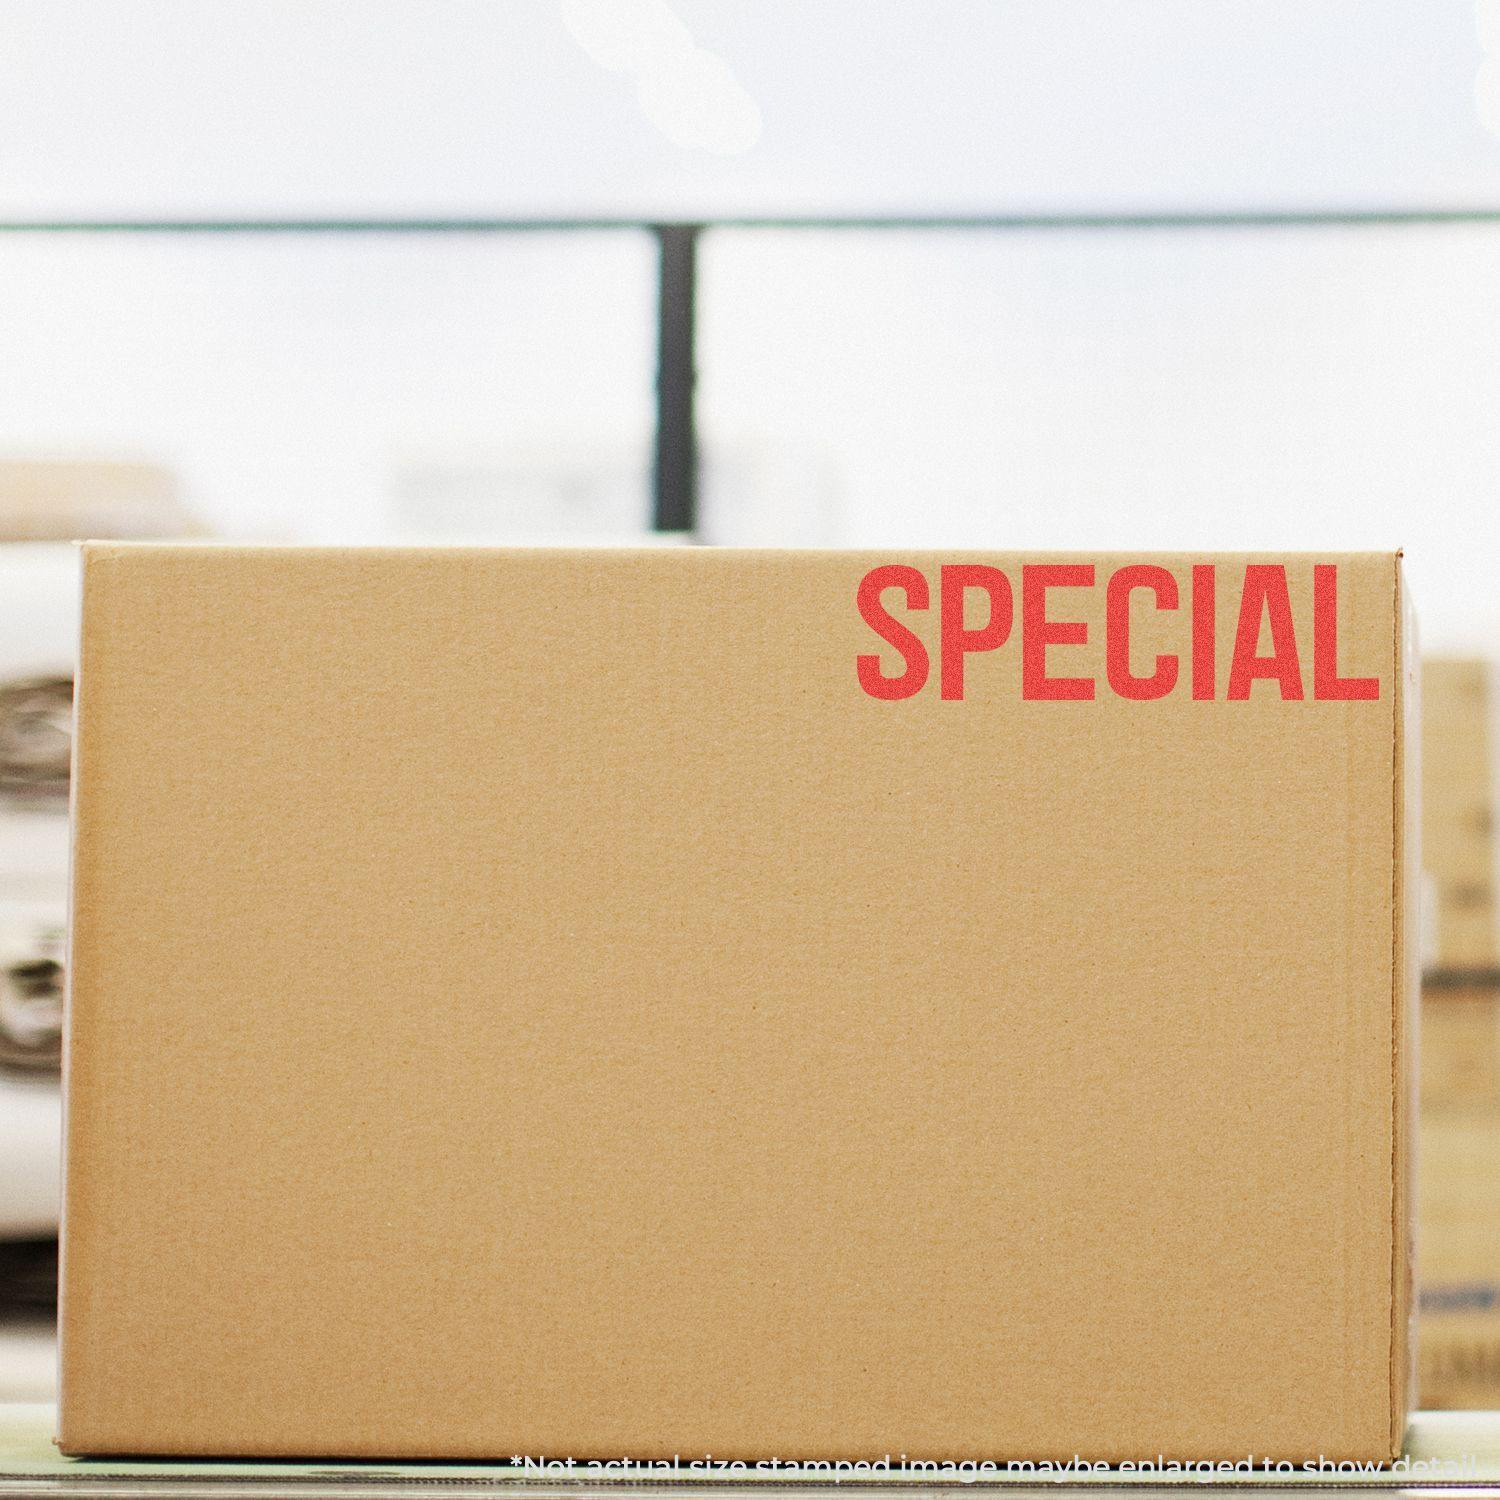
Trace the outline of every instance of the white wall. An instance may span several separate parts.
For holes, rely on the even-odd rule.
[[[1429,645],[1500,646],[1500,226],[993,234],[747,233],[717,236],[707,245],[704,284],[704,416],[709,442],[727,449],[791,446],[834,476],[819,522],[823,541],[988,547],[1310,549],[1404,547]]]

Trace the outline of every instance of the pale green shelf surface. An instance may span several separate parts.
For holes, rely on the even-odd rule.
[[[81,1460],[62,1457],[53,1443],[54,1409],[50,1404],[0,1404],[0,1495],[167,1497],[253,1495],[258,1497],[351,1496],[513,1489],[534,1496],[563,1493],[572,1496],[631,1488],[670,1488],[689,1493],[760,1485],[778,1490],[887,1487],[908,1489],[977,1487],[955,1474],[845,1477],[838,1483],[817,1474],[690,1476],[665,1479],[659,1474],[591,1473],[581,1468],[569,1476],[528,1473],[504,1464],[293,1463],[166,1460]],[[1412,1421],[1404,1464],[1378,1473],[1205,1474],[1199,1473],[989,1474],[980,1476],[978,1487],[1002,1486],[1012,1491],[1045,1490],[1051,1495],[1109,1488],[1253,1487],[1260,1490],[1376,1488],[1389,1491],[1482,1490],[1500,1497],[1500,1413],[1422,1413]]]

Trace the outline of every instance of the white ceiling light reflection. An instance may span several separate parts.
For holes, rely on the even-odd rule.
[[[753,148],[761,138],[761,111],[722,57],[697,45],[683,20],[662,0],[559,0],[562,19],[576,42],[604,70],[630,75],[639,107],[655,127],[676,146],[726,155],[739,155]]]

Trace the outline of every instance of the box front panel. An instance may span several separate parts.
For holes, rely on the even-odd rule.
[[[1393,566],[1390,558],[1338,558],[1338,670],[1380,680],[1376,701],[1314,697],[1312,559],[1283,560],[1304,697],[1263,676],[1227,702],[1247,564],[1261,560],[814,554],[309,553],[96,549],[88,560],[76,875],[63,1441],[73,1449],[416,1455],[1097,1456],[1383,1453],[1392,1349]],[[1013,595],[1005,642],[960,652],[964,695],[944,697],[942,564],[999,567]],[[1110,685],[1109,577],[1142,560],[1166,566],[1180,598],[1134,590],[1126,671],[1144,681],[1174,654],[1180,680],[1164,697],[1123,697]],[[910,697],[871,696],[920,659],[881,640],[856,603],[872,568],[915,567],[930,592],[879,596],[923,643],[927,679]],[[1003,592],[985,573],[948,615],[949,645],[995,643]],[[1215,563],[1212,698],[1192,627],[1193,562]],[[1097,582],[1028,589],[1026,568],[1084,562]],[[1084,626],[1088,641],[1026,648],[1057,620]],[[1092,700],[1036,696],[1051,679],[1089,677]],[[1274,654],[1269,621],[1240,656]]]

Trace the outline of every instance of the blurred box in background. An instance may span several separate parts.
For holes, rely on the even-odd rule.
[[[1487,1408],[1500,1405],[1500,971],[1497,967],[1493,822],[1493,679],[1487,662],[1432,659],[1423,668],[1423,837],[1429,908],[1429,952],[1423,992],[1418,1265],[1421,1293],[1419,1401],[1427,1407]]]
[[[151,463],[120,461],[17,460],[0,462],[0,542],[65,542],[103,537],[130,539],[201,536],[206,534],[179,504],[176,479],[167,469]]]
[[[1490,669],[1485,661],[1433,658],[1423,665],[1424,866],[1432,887],[1432,950],[1428,966],[1441,972],[1494,970],[1497,962],[1495,910],[1495,852],[1493,840],[1493,695]]]

